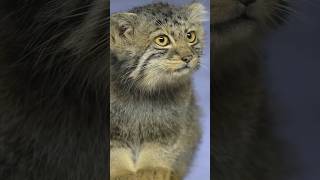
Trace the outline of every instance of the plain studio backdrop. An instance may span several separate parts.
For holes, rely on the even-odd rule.
[[[205,24],[205,28],[206,38],[204,53],[201,59],[201,68],[196,73],[194,77],[194,85],[197,97],[198,103],[202,111],[201,118],[201,122],[203,131],[203,135],[201,143],[199,147],[189,175],[185,180],[210,180],[210,18],[210,11],[211,10],[207,9],[208,12]],[[110,13],[125,11],[130,9],[134,7],[148,4],[160,1],[150,0],[129,1],[127,0],[110,0]],[[192,1],[180,0],[171,0],[169,1],[161,1],[162,2],[168,2],[171,4],[180,5],[184,5]],[[197,2],[202,2],[206,7],[210,7],[210,0],[203,0]]]

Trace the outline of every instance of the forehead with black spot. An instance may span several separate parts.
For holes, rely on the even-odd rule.
[[[181,8],[178,8],[174,6],[164,3],[155,3],[157,4],[152,4],[132,9],[130,12],[135,13],[139,15],[141,15],[145,17],[156,26],[160,26],[164,24],[168,24],[170,26],[176,26],[185,25],[185,24],[187,20],[187,16],[185,12],[181,11]]]

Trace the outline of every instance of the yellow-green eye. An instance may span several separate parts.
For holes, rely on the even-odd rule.
[[[158,45],[163,47],[169,45],[170,43],[170,41],[168,37],[164,35],[161,35],[157,37],[154,39],[154,42]]]
[[[187,39],[189,43],[194,43],[195,42],[197,38],[196,39],[196,35],[194,31],[190,31],[192,32],[188,32],[186,36],[187,36]]]

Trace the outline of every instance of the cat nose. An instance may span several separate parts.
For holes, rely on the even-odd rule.
[[[183,61],[187,63],[188,63],[192,60],[193,56],[192,55],[189,55],[185,56],[181,58],[182,60]]]
[[[240,0],[240,1],[243,5],[248,6],[256,2],[256,0]]]

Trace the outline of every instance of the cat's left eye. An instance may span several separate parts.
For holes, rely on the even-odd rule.
[[[186,34],[188,42],[191,43],[192,43],[196,42],[197,38],[196,39],[196,35],[194,31],[190,31],[192,32],[189,32]]]
[[[154,40],[156,44],[163,47],[166,46],[170,44],[170,40],[169,40],[168,36],[164,35],[159,35],[161,36],[156,37]]]

